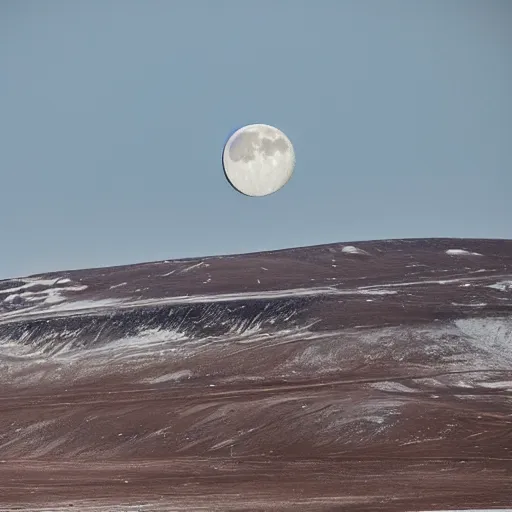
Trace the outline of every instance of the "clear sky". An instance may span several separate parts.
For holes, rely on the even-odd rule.
[[[508,0],[258,0],[0,0],[0,278],[53,270],[132,263],[170,258],[245,252],[353,240],[435,236],[512,238],[512,2]],[[279,193],[262,198],[249,198],[236,193],[224,178],[221,162],[222,145],[235,129],[250,122],[272,124],[284,131],[294,144],[297,161],[294,177]]]

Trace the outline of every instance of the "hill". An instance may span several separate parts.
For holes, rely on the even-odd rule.
[[[22,506],[26,510],[137,510],[300,510],[394,511],[503,506],[512,505],[512,240],[418,239],[336,244],[243,255],[176,260],[109,268],[67,271],[0,281],[0,507]]]

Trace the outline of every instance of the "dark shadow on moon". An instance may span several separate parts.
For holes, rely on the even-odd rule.
[[[254,197],[250,195],[243,192],[234,186],[234,185],[229,178],[227,172],[224,159],[224,155],[227,147],[227,143],[226,143],[222,152],[221,158],[222,162],[221,161],[224,174],[226,180],[233,189],[234,190],[238,193],[246,197]]]
[[[255,121],[253,122],[241,125],[233,130],[227,137],[225,140],[221,157],[221,161],[224,174],[225,177],[230,186],[238,193],[246,197],[255,197],[241,191],[237,188],[234,185],[230,180],[227,173],[226,167],[224,163],[224,156],[227,146],[227,144],[232,136],[238,131],[247,126],[258,124],[262,124]]]

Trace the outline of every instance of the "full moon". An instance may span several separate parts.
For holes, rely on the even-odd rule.
[[[255,124],[245,126],[236,131],[228,140],[223,150],[223,165],[226,177],[235,189],[248,196],[263,196],[271,194],[282,188],[291,178],[295,165],[295,152],[292,144],[286,135],[275,127],[263,124]]]

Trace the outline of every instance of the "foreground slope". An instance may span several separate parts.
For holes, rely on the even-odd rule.
[[[159,262],[112,268],[71,271],[0,281],[0,506],[22,505],[25,510],[58,510],[72,505],[82,510],[178,510],[332,510],[391,511],[512,506],[512,240],[399,240],[330,245],[245,255]]]

